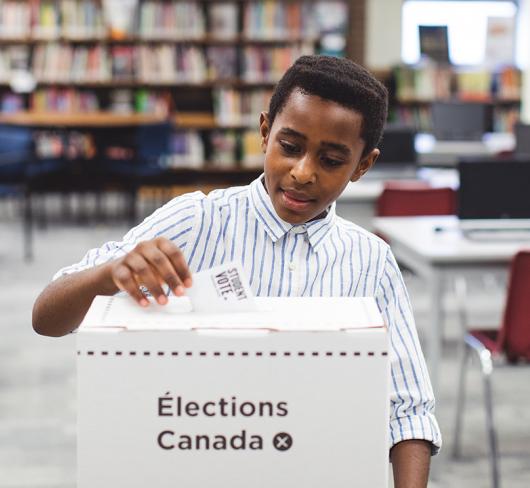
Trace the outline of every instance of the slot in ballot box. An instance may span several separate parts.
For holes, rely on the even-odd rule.
[[[78,374],[78,488],[153,487],[309,488],[386,487],[388,474],[389,373],[387,332],[373,298],[256,298],[259,312],[230,314],[193,314],[186,298],[171,298],[169,305],[140,308],[127,297],[96,297],[77,334]]]

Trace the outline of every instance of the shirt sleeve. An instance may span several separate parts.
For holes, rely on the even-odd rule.
[[[412,439],[420,439],[432,442],[432,453],[437,455],[442,443],[440,430],[434,414],[435,400],[430,380],[416,330],[410,302],[401,273],[392,252],[388,248],[375,298],[389,332],[389,354],[391,365],[390,447],[402,441]]]
[[[166,237],[187,255],[196,225],[201,217],[201,209],[200,200],[206,196],[201,192],[194,192],[173,199],[158,209],[137,226],[133,228],[125,235],[121,241],[110,241],[97,248],[90,249],[78,263],[62,268],[54,275],[53,280],[65,275],[85,270],[119,258],[133,249],[139,242],[149,240],[161,236]]]

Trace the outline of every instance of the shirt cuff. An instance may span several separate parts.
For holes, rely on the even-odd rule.
[[[402,441],[416,439],[431,442],[432,446],[431,455],[437,455],[442,446],[442,439],[439,427],[434,415],[429,414],[423,415],[413,415],[391,419],[390,424],[390,449],[395,445]]]

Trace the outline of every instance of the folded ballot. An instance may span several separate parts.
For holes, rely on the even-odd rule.
[[[257,310],[249,284],[242,267],[240,263],[232,262],[226,264],[220,265],[198,273],[193,274],[193,285],[186,293],[190,300],[192,309],[197,312],[213,313],[228,312],[251,312]]]

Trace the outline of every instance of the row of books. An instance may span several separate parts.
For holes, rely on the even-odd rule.
[[[92,159],[96,154],[97,150],[93,135],[89,133],[77,131],[60,132],[54,131],[42,130],[35,133],[35,153],[39,159],[46,159],[65,158],[73,160],[76,159]]]
[[[318,27],[317,20],[314,14],[315,10],[315,2],[311,1],[289,2],[284,2],[276,0],[263,0],[259,1],[255,1],[245,4],[244,19],[244,32],[247,37],[252,38],[287,38],[295,36],[303,36],[307,38],[316,36],[318,32]]]
[[[103,109],[97,94],[92,90],[80,90],[69,88],[48,88],[36,90],[29,98],[28,110],[42,112],[83,113],[95,112]],[[166,116],[173,112],[174,105],[170,91],[155,91],[144,89],[135,90],[123,89],[113,89],[108,96],[108,106],[106,110],[115,113],[127,114],[136,113],[156,114]],[[23,96],[7,92],[3,94],[1,101],[1,111],[11,113],[25,109]]]
[[[221,169],[233,169],[237,167],[252,169],[260,168],[263,164],[263,154],[261,148],[261,139],[257,130],[235,131],[214,131],[203,137],[197,131],[177,131],[173,134],[171,144],[171,153],[164,157],[161,161],[162,166],[173,168],[191,168],[202,169],[205,165]]]
[[[197,46],[165,44],[134,46],[117,45],[109,47],[98,45],[92,46],[80,45],[75,47],[64,43],[49,43],[36,46],[33,55],[33,74],[38,82],[81,82],[138,81],[148,83],[199,83],[207,81],[232,80],[239,78],[247,82],[277,82],[287,68],[301,55],[314,52],[313,46],[309,44],[293,45],[273,48],[251,47],[242,48],[242,74],[238,73],[238,49],[233,47],[213,46],[202,48]],[[0,79],[8,79],[13,60],[16,56],[20,57],[20,53],[12,49],[0,54]]]
[[[260,82],[264,81],[271,82],[277,82],[291,65],[302,55],[314,53],[314,46],[310,43],[301,43],[303,44],[286,47],[277,47],[265,49],[261,47],[247,47],[243,49],[243,60],[242,77],[245,82]]]
[[[71,89],[40,89],[31,94],[30,101],[30,110],[42,112],[58,112],[81,113],[98,111],[100,107],[98,99],[94,92],[88,91],[82,91]]]
[[[214,91],[213,95],[214,109],[214,114],[216,122],[221,125],[230,126],[230,125],[256,127],[258,126],[260,113],[268,107],[272,91],[263,89],[245,91],[241,91],[232,89],[219,89]]]
[[[521,72],[513,66],[505,66],[494,72],[480,69],[455,71],[450,68],[428,64],[422,67],[399,66],[394,69],[394,73],[396,85],[396,97],[398,102],[421,101],[429,101],[453,98],[470,101],[507,100],[519,100],[521,92]]]
[[[238,167],[253,169],[263,166],[263,155],[259,143],[259,134],[255,131],[247,131],[243,133],[238,133],[230,131],[216,131],[204,136],[196,131],[188,130],[175,130],[171,136],[168,153],[161,156],[158,163],[162,168],[171,169],[202,169],[206,166],[222,169],[234,169]],[[94,138],[90,132],[80,131],[55,131],[43,130],[36,133],[35,142],[37,156],[42,159],[65,157],[69,159],[93,159],[96,155],[96,148]]]
[[[18,45],[13,46],[8,46],[0,49],[0,81],[4,83],[9,83],[13,72],[20,70],[26,71],[29,66],[29,58],[30,54],[28,46]]]
[[[201,4],[195,1],[163,2],[155,0],[148,0],[141,3],[138,32],[141,37],[148,39],[156,38],[157,39],[163,38],[172,39],[180,37],[183,38],[199,38],[204,36],[206,31],[206,23]],[[212,5],[212,11],[215,11],[215,5]]]
[[[51,43],[36,46],[33,55],[33,74],[38,82],[66,82],[75,81],[79,82],[86,81],[95,82],[111,80],[115,65],[119,68],[120,58],[112,59],[104,46],[94,46],[90,47],[82,46],[73,47],[67,44]],[[117,45],[114,49],[120,49]]]
[[[331,2],[311,0],[249,0],[243,3],[233,1],[217,2],[202,2],[198,0],[144,0],[139,2],[135,10],[131,11],[132,18],[124,23],[130,26],[129,35],[138,34],[146,39],[159,38],[177,39],[203,37],[206,33],[218,37],[236,37],[241,31],[246,37],[259,39],[303,37],[308,38],[317,36],[321,22],[318,13],[329,3],[346,3],[345,0],[335,0]],[[107,28],[112,26],[115,19],[105,17],[110,13],[110,9],[104,9],[101,0],[34,0],[27,2],[16,0],[5,0],[0,3],[0,37],[34,37],[40,39],[52,39],[60,36],[71,37],[101,37],[105,35]],[[243,25],[240,25],[240,8],[243,9],[241,17]]]
[[[117,113],[146,113],[167,116],[179,109],[178,103],[170,90],[138,89],[115,88],[105,92],[103,100],[100,93],[94,90],[70,88],[40,88],[31,94],[27,100],[24,96],[6,91],[2,94],[0,110],[4,112],[13,112],[25,110],[47,112],[73,112],[82,113],[106,110]],[[271,94],[271,90],[257,89],[240,91],[229,89],[215,89],[213,95],[214,117],[217,124],[226,127],[258,127],[260,113],[268,107]]]
[[[432,132],[432,126],[431,111],[429,106],[401,106],[393,108],[389,115],[389,121],[416,128],[419,132]],[[493,112],[493,131],[498,132],[513,132],[515,124],[520,120],[520,108],[517,106],[496,106]]]
[[[398,66],[394,68],[393,73],[395,79],[397,100],[402,102],[413,101],[429,101],[437,99],[445,99],[451,97],[451,85],[452,73],[451,69],[440,67],[433,65],[429,65],[420,69],[407,66]]]
[[[25,2],[18,0],[6,0],[0,3],[0,37],[9,38],[23,38],[30,37],[38,39],[52,39],[61,35],[74,38],[83,37],[101,37],[105,35],[105,27],[100,0],[33,0],[29,2]]]
[[[485,71],[470,71],[460,72],[456,74],[458,97],[463,100],[467,100],[486,101],[491,99],[500,100],[518,100],[521,95],[521,72],[513,66],[507,66],[495,72]]]

